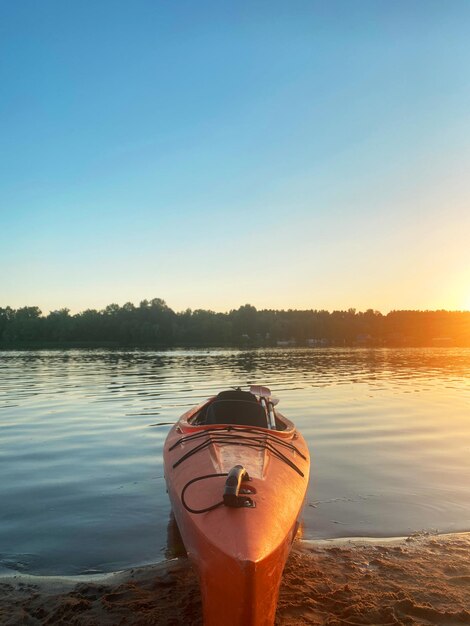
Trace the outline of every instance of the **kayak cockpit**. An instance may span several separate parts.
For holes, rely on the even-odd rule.
[[[269,403],[262,396],[258,399],[255,393],[244,391],[239,388],[221,392],[203,405],[188,419],[188,423],[197,426],[231,425],[270,429],[283,432],[288,427],[285,421],[278,418],[274,411],[273,405]]]
[[[265,409],[252,393],[238,389],[220,392],[214,399],[208,402],[198,415],[197,420],[197,424],[213,425],[224,424],[250,426],[264,428],[268,428],[268,417]]]

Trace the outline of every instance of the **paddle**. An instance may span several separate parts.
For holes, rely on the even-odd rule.
[[[250,392],[255,395],[259,396],[262,404],[266,404],[267,408],[268,416],[268,425],[269,429],[274,430],[276,429],[276,425],[274,413],[274,407],[279,401],[278,399],[271,396],[271,390],[267,387],[259,385],[251,385],[250,388]]]
[[[250,385],[250,391],[251,393],[258,396],[263,397],[274,406],[279,403],[279,399],[271,396],[271,391],[268,387],[259,385]]]

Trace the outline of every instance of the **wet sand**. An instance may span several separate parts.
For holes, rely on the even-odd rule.
[[[286,566],[282,583],[276,618],[276,626],[324,625],[340,626],[377,625],[464,626],[470,624],[470,533],[445,535],[417,535],[405,539],[385,540],[342,540],[296,543]],[[0,623],[6,625],[62,624],[67,625],[160,625],[165,626],[202,625],[200,596],[196,577],[187,560],[182,558],[155,565],[98,577],[76,578],[37,577],[18,574],[0,578]]]

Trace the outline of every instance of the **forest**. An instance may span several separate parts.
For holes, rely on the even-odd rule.
[[[292,345],[301,346],[470,346],[470,311],[432,311],[394,310],[385,315],[372,309],[361,312],[354,309],[329,311],[312,309],[308,310],[258,310],[249,303],[225,313],[199,309],[174,312],[160,297],[149,300],[144,300],[137,306],[129,302],[121,306],[112,303],[102,310],[90,309],[74,314],[65,308],[43,315],[38,307],[30,306],[14,309],[8,306],[0,309],[0,348],[77,346],[129,347],[266,346]]]

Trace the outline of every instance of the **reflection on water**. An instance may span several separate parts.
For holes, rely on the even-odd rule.
[[[240,351],[236,350],[116,351],[93,350],[0,352],[0,566],[38,573],[74,573],[110,570],[157,560],[165,555],[170,509],[163,478],[162,445],[170,426],[184,410],[226,387],[259,383],[269,385],[281,399],[280,409],[297,424],[308,441],[312,456],[312,473],[304,521],[304,537],[402,535],[421,529],[470,530],[470,396],[469,391],[470,349],[293,349]]]
[[[173,512],[170,512],[167,529],[167,543],[165,553],[166,559],[171,559],[179,557],[186,557],[187,553],[175,518]]]

